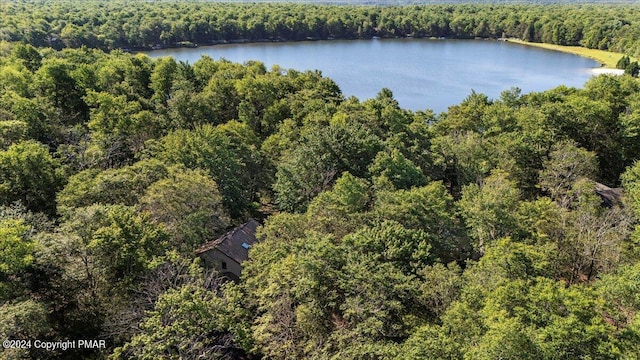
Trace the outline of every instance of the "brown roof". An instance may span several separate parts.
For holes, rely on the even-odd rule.
[[[196,254],[200,254],[211,250],[215,248],[237,262],[240,263],[248,259],[248,250],[256,241],[255,233],[257,228],[260,224],[254,219],[250,219],[248,222],[237,227],[215,240],[209,241],[196,250]]]
[[[615,205],[620,205],[622,196],[622,188],[611,188],[603,184],[596,182],[595,186],[595,190],[598,195],[602,198],[603,205],[607,207],[612,207]]]

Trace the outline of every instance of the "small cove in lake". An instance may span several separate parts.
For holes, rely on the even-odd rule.
[[[203,54],[215,59],[224,58],[233,62],[262,61],[268,69],[277,64],[283,69],[310,70],[320,70],[324,76],[333,79],[346,97],[355,96],[362,100],[374,97],[383,88],[390,88],[401,107],[415,111],[430,109],[437,113],[446,111],[448,107],[459,103],[474,90],[495,99],[503,91],[517,86],[524,93],[547,90],[560,85],[580,87],[592,76],[592,70],[600,65],[593,60],[570,54],[506,42],[489,40],[374,39],[370,40],[341,40],[323,41],[229,44],[188,48],[166,49],[144,52],[151,57],[172,56],[177,60],[195,63]]]

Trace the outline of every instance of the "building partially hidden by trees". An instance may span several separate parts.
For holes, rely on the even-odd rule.
[[[216,269],[221,273],[230,279],[238,281],[242,270],[242,263],[248,259],[250,247],[256,242],[256,231],[260,223],[254,219],[250,219],[249,221],[237,227],[218,238],[210,241],[206,243],[196,250],[196,254],[205,261],[205,264]]]

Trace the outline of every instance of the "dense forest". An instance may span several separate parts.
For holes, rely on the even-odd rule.
[[[488,38],[511,37],[532,41],[563,45],[577,45],[589,48],[616,51],[640,58],[640,7],[616,5],[507,5],[485,4],[390,6],[354,6],[268,3],[264,4],[230,3],[216,3],[196,1],[160,2],[136,1],[133,7],[131,1],[25,1],[5,1],[0,4],[0,40],[26,42],[36,46],[52,47],[58,49],[66,47],[76,48],[84,46],[103,49],[136,49],[169,46],[190,46],[232,41],[288,41],[314,39],[365,39],[375,37],[407,37]]]
[[[636,53],[637,7],[549,6],[328,7],[316,5],[235,5],[200,2],[142,2],[125,8],[125,2],[13,2],[1,3],[0,94],[0,339],[60,340],[105,339],[106,349],[0,348],[2,359],[218,359],[637,359],[640,340],[640,84],[635,77],[600,75],[579,89],[562,87],[528,95],[513,87],[494,100],[472,90],[464,101],[438,116],[429,110],[413,112],[400,108],[391,91],[383,88],[374,99],[345,98],[336,84],[319,72],[267,67],[256,61],[240,64],[203,57],[193,64],[110,49],[187,41],[318,37],[399,36],[492,36],[528,34],[539,42],[556,33],[558,41]],[[263,222],[239,282],[227,281],[193,254],[197,247],[252,217]],[[320,25],[307,27],[295,28],[315,17]]]

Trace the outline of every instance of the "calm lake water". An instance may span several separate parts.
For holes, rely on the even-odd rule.
[[[301,71],[317,69],[337,83],[345,96],[353,95],[362,100],[374,97],[384,87],[391,89],[401,107],[413,110],[433,109],[437,113],[447,110],[448,106],[458,104],[474,90],[495,99],[499,97],[501,92],[514,86],[522,89],[523,93],[546,90],[561,85],[580,87],[591,77],[593,68],[599,67],[598,63],[592,60],[569,54],[505,42],[482,40],[381,39],[367,40],[240,44],[221,45],[192,48],[169,49],[147,52],[151,57],[172,56],[177,60],[186,61],[192,64],[205,54],[215,59],[223,58],[240,63],[250,60],[262,61],[268,68],[276,64],[286,69],[291,68]]]

